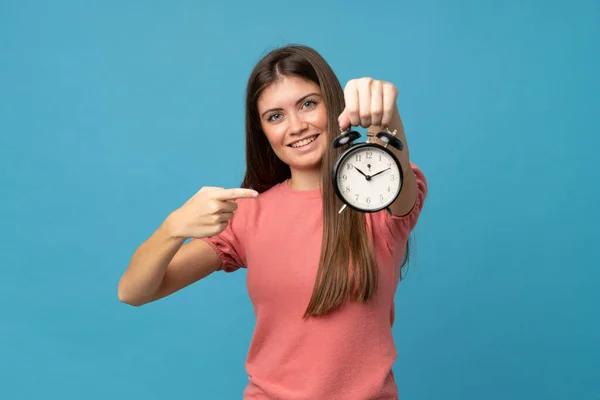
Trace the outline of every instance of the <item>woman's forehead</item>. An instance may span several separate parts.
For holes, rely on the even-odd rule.
[[[319,85],[309,80],[297,77],[283,77],[264,88],[258,99],[258,105],[259,109],[263,109],[275,107],[282,107],[295,104],[301,98],[311,93],[316,93],[320,95],[321,91]]]

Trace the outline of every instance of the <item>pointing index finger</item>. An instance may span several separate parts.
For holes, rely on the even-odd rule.
[[[256,190],[241,188],[234,188],[230,189],[225,189],[217,191],[211,192],[209,194],[210,197],[217,200],[233,200],[241,198],[254,198],[258,197],[258,192],[254,191]]]

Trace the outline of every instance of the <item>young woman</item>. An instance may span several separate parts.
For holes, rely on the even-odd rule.
[[[248,81],[246,107],[246,145],[247,169],[241,188],[204,187],[182,206],[171,213],[153,235],[137,249],[119,283],[119,298],[126,303],[138,306],[171,294],[219,270],[231,272],[243,267],[247,269],[247,288],[255,311],[256,325],[246,362],[249,383],[244,392],[245,399],[358,399],[397,399],[398,393],[392,370],[397,355],[392,334],[395,291],[407,258],[409,235],[416,224],[427,193],[427,183],[420,169],[411,162],[401,119],[396,105],[397,89],[393,84],[368,78],[352,80],[342,89],[332,69],[316,51],[304,46],[290,45],[272,51],[255,66]],[[397,136],[405,145],[403,152],[392,148],[404,169],[402,192],[388,210],[363,214],[348,208],[339,214],[342,204],[335,194],[331,182],[332,165],[343,149],[333,149],[332,142],[341,131],[353,126],[361,126],[374,133],[384,128],[398,131]]]

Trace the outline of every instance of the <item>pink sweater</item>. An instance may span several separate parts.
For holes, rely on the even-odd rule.
[[[228,227],[219,235],[204,239],[217,251],[223,262],[221,270],[231,272],[241,267],[247,268],[247,289],[255,311],[256,324],[246,361],[249,382],[244,392],[244,399],[335,400],[398,399],[398,393],[392,368],[397,355],[392,332],[394,317],[394,297],[399,278],[400,265],[406,241],[417,220],[427,193],[427,183],[421,171],[413,163],[412,168],[417,177],[418,195],[416,205],[406,217],[396,217],[384,211],[367,215],[368,230],[373,240],[379,271],[379,285],[376,296],[367,304],[349,303],[328,316],[303,320],[302,317],[312,293],[318,266],[322,233],[322,207],[320,190],[294,191],[284,182],[261,194],[258,199],[241,199]]]

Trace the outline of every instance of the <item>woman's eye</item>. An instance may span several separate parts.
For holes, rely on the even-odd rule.
[[[279,116],[280,118],[281,114],[272,114],[272,115],[268,117],[268,121],[275,121]]]
[[[317,104],[316,103],[316,102],[312,100],[309,100],[304,103],[305,108],[306,107],[312,107]]]

